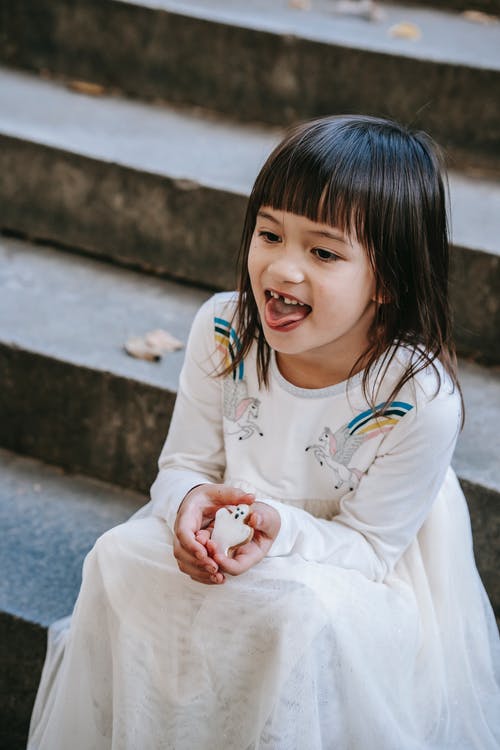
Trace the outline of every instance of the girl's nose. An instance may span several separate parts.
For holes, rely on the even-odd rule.
[[[297,284],[305,280],[305,274],[299,259],[285,250],[279,255],[281,256],[275,258],[268,268],[269,272],[273,275],[277,282],[287,282]]]

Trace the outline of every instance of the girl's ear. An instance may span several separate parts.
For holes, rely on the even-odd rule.
[[[387,304],[392,301],[392,297],[388,290],[382,288],[375,291],[372,300],[378,304],[378,305]]]

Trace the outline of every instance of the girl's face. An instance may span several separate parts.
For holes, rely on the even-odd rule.
[[[359,356],[367,349],[368,333],[376,311],[374,274],[364,248],[334,227],[318,223],[302,216],[262,206],[258,213],[249,251],[248,266],[251,284],[266,339],[270,347],[275,350],[280,371],[289,381],[301,387],[320,388],[345,380]]]

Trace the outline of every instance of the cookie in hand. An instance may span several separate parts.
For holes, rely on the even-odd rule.
[[[254,530],[247,523],[252,511],[249,506],[244,504],[236,506],[226,506],[219,509],[216,514],[211,539],[226,556],[232,557],[238,547],[252,540]]]

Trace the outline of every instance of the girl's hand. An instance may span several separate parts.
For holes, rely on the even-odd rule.
[[[212,540],[207,539],[206,547],[211,557],[220,570],[231,575],[239,575],[252,567],[263,559],[266,555],[277,536],[281,526],[280,514],[273,507],[262,502],[254,502],[252,506],[252,513],[248,521],[249,525],[255,530],[251,541],[237,548],[233,558],[227,557]],[[204,538],[199,534],[200,540]]]
[[[209,584],[217,584],[225,582],[224,575],[220,572],[218,563],[209,555],[207,546],[196,538],[198,533],[212,523],[219,508],[226,505],[251,504],[255,501],[254,496],[243,491],[223,484],[204,484],[193,488],[185,497],[178,510],[174,529],[174,555],[180,570],[198,582]]]

